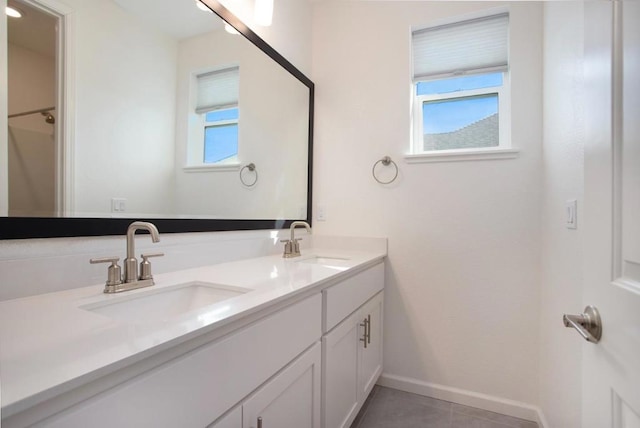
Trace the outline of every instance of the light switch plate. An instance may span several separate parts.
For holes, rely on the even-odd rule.
[[[126,199],[124,198],[112,198],[111,201],[111,208],[113,213],[125,212],[126,210]]]
[[[320,221],[326,221],[326,207],[323,205],[318,205],[317,208],[317,220]]]
[[[573,199],[574,200],[566,200],[566,227],[570,229],[577,229],[577,200]]]

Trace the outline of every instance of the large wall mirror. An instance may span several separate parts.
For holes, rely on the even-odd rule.
[[[0,239],[43,237],[122,234],[132,219],[150,219],[164,232],[239,230],[287,227],[294,220],[311,220],[311,166],[313,122],[313,83],[216,0],[204,0],[208,8],[193,0],[7,0],[8,4],[23,14],[22,18],[7,18],[8,86],[7,157],[6,173],[0,181],[1,197]]]

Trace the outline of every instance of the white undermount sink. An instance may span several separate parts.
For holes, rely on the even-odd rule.
[[[342,257],[318,256],[312,256],[307,258],[300,260],[300,263],[311,263],[321,265],[325,265],[340,264],[340,262],[345,262],[349,260],[349,259]]]
[[[81,309],[106,316],[115,320],[141,322],[152,321],[161,321],[171,319],[203,307],[235,297],[251,291],[250,289],[229,286],[197,281],[156,289],[151,289],[144,293],[138,293],[126,296],[127,291],[106,301],[80,306]]]

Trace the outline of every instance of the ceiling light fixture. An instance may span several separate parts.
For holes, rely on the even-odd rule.
[[[6,6],[5,12],[7,16],[14,18],[21,18],[23,15],[23,13],[19,10],[15,8],[10,6]]]
[[[196,5],[200,10],[211,13],[212,11],[203,3],[199,0],[195,0],[196,4]]]
[[[273,8],[273,0],[255,0],[254,17],[255,21],[258,25],[265,26],[269,26],[272,24]]]

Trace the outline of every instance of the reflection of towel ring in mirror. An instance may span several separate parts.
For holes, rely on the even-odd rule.
[[[252,187],[253,186],[257,183],[258,179],[258,173],[256,169],[256,167],[254,163],[249,163],[241,168],[239,175],[240,176],[240,180],[242,184],[248,187]],[[245,169],[247,169],[251,172],[255,172],[255,177],[253,181],[249,183],[244,180],[242,175]]]
[[[378,183],[383,184],[389,184],[395,181],[398,176],[399,170],[397,165],[389,156],[385,156],[374,164],[372,170],[372,174],[374,178]],[[386,181],[381,181],[376,175],[376,167],[380,162],[384,166],[389,166],[391,163],[395,169],[395,174],[390,180]]]

